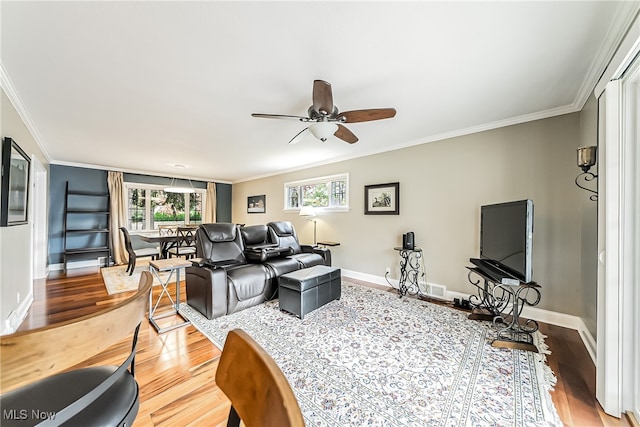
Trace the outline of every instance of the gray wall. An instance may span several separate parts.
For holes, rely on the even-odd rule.
[[[56,264],[64,262],[63,245],[65,190],[66,182],[69,181],[69,189],[75,191],[83,191],[99,193],[108,193],[107,178],[107,172],[102,170],[56,165],[50,165],[49,201],[50,199],[49,216],[49,264]],[[89,224],[85,227],[81,225],[85,221],[102,221],[102,226],[107,227],[106,216],[97,217],[82,215],[72,215],[68,217],[70,228],[90,228],[93,224]],[[101,244],[106,246],[106,235],[94,235],[90,236],[69,236],[68,247],[82,247],[87,239],[101,239]],[[84,198],[78,203],[88,203],[92,205],[84,205],[88,209],[108,209],[106,199],[100,198],[93,200]],[[99,256],[106,256],[105,252],[100,254],[86,254],[75,256],[69,260],[74,261],[95,259]],[[97,243],[90,246],[100,246]]]
[[[534,201],[534,278],[542,287],[542,300],[537,307],[578,316],[583,312],[579,298],[581,258],[581,197],[585,196],[575,186],[576,165],[575,152],[580,136],[580,115],[575,113],[436,142],[233,185],[233,222],[254,224],[283,219],[293,222],[303,242],[312,242],[314,226],[295,213],[284,213],[283,186],[285,182],[346,172],[350,173],[350,211],[345,213],[326,213],[317,217],[318,239],[340,241],[342,246],[332,248],[335,264],[343,268],[380,277],[384,276],[385,267],[392,267],[392,278],[398,278],[398,256],[392,247],[400,245],[402,233],[414,230],[418,245],[424,249],[428,281],[445,286],[452,291],[469,293],[474,290],[468,282],[466,266],[471,258],[479,255],[479,217],[481,205],[529,198]],[[364,185],[400,181],[400,216],[364,216]],[[267,213],[246,215],[247,196],[265,194],[267,198]]]
[[[217,200],[216,219],[217,222],[232,222],[232,185],[220,183],[216,183],[216,196]]]
[[[49,264],[63,263],[63,224],[66,181],[69,181],[71,189],[79,191],[108,192],[107,177],[107,172],[102,170],[58,165],[51,165],[49,196],[50,200],[49,217]],[[218,222],[230,221],[231,215],[231,185],[216,183],[217,197],[217,208]],[[124,181],[148,184],[170,185],[171,178],[124,173]],[[85,259],[95,259],[97,255],[92,254],[81,256],[74,256],[73,261]],[[193,188],[206,188],[206,182],[192,181]],[[176,180],[176,185],[189,186],[188,180]]]
[[[580,307],[580,315],[593,338],[597,340],[597,283],[598,245],[597,202],[591,201],[589,197],[592,193],[579,189],[581,237],[580,270],[580,291],[579,295]],[[598,144],[597,137],[598,126],[597,121],[597,99],[592,95],[580,114],[580,131],[579,146],[592,146]],[[576,164],[574,172],[577,176],[581,172]],[[597,175],[597,164],[591,171]],[[591,188],[596,188],[596,183],[592,182]]]

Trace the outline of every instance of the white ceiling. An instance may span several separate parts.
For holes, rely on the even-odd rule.
[[[581,110],[637,6],[627,2],[300,2],[55,2],[1,2],[1,66],[3,87],[52,163],[114,169],[158,175],[235,182],[292,169],[380,152],[491,128]],[[334,103],[343,111],[366,108],[396,107],[398,115],[392,119],[347,125],[361,140],[352,146],[333,137],[324,143],[311,137],[294,146],[287,142],[306,125],[295,121],[251,118],[251,112],[306,115],[314,78],[332,83]],[[177,163],[189,166],[181,171],[171,166]]]

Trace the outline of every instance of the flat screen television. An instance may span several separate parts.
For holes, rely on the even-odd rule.
[[[480,245],[480,258],[505,271],[521,281],[527,283],[532,281],[532,268],[533,214],[533,200],[522,200],[511,202],[481,206]]]

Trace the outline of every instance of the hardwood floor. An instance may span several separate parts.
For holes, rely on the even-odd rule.
[[[215,372],[221,351],[192,326],[187,326],[159,336],[146,320],[141,324],[136,359],[136,378],[140,386],[141,404],[134,426],[225,426],[230,405],[229,401],[215,383]],[[541,323],[540,331],[547,336],[546,342],[552,353],[547,356],[549,365],[559,380],[551,396],[565,426],[585,427],[606,426],[631,426],[625,418],[619,419],[605,415],[595,399],[595,368],[577,332],[573,330]],[[45,325],[88,313],[101,307],[118,302],[130,294],[107,295],[100,273],[97,268],[71,271],[67,274],[56,272],[47,280],[39,280],[34,283],[34,303],[19,330],[25,330]],[[75,367],[109,364],[119,364],[129,353],[131,340],[129,336],[105,352]]]

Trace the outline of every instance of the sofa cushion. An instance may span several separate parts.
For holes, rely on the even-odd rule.
[[[289,258],[295,259],[296,261],[300,263],[303,268],[306,268],[319,265],[324,265],[324,260],[322,256],[318,254],[314,253],[300,253],[289,256]]]
[[[244,248],[240,234],[237,230],[237,225],[228,223],[214,223],[210,224],[204,224],[199,227],[196,233],[196,256],[213,262],[232,260],[242,263],[246,263],[246,259],[244,255]]]
[[[286,258],[275,258],[267,260],[265,263],[272,271],[274,277],[278,277],[284,274],[292,272],[297,270],[301,268],[301,264],[296,260],[287,256]]]
[[[202,224],[200,227],[203,231],[209,240],[216,243],[219,242],[228,242],[232,241],[236,239],[237,227],[235,224],[227,223],[211,223],[209,224]]]
[[[250,247],[258,245],[263,245],[267,244],[268,233],[268,229],[266,225],[254,225],[250,226],[246,226],[241,228],[242,237],[246,247]]]
[[[298,254],[302,252],[295,230],[291,222],[287,221],[277,221],[275,222],[269,222],[267,225],[270,231],[271,240],[282,248],[289,247],[291,254]]]
[[[266,267],[259,264],[247,264],[227,270],[229,284],[233,287],[238,300],[241,301],[265,294],[265,289],[270,282]]]

